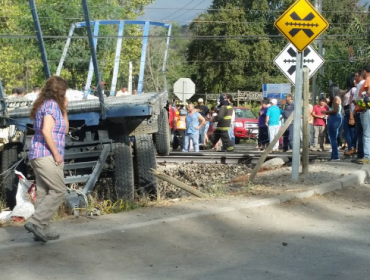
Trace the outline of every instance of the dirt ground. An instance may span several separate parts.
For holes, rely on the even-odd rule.
[[[300,174],[298,182],[293,183],[291,180],[291,174],[292,170],[291,166],[284,166],[278,169],[260,172],[252,184],[248,182],[249,175],[252,170],[250,166],[211,164],[174,164],[163,167],[159,167],[159,170],[168,174],[182,182],[194,187],[212,197],[221,197],[225,195],[229,195],[254,196],[263,198],[286,193],[308,190],[314,186],[337,179],[361,169],[361,165],[356,164],[349,161],[333,162],[329,162],[325,160],[319,160],[309,165],[309,174],[306,176]],[[190,195],[176,187],[160,180],[161,197],[172,199],[180,198],[181,199],[188,198]]]

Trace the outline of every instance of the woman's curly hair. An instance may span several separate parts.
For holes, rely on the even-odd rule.
[[[67,82],[62,78],[58,76],[52,76],[47,80],[45,85],[39,94],[38,98],[34,101],[33,106],[31,110],[30,117],[32,120],[36,118],[37,111],[42,104],[47,100],[53,99],[57,102],[61,111],[63,115],[66,113],[66,104],[65,106],[66,93],[68,86]]]

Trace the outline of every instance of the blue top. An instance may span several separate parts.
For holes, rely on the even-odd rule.
[[[260,114],[258,120],[258,126],[261,127],[266,127],[266,114],[268,109],[267,107],[265,108],[261,108],[259,112],[260,112]]]
[[[191,134],[197,133],[200,131],[194,128],[198,126],[199,126],[199,118],[200,114],[197,112],[195,112],[191,115],[190,116],[188,112],[186,115],[186,133]]]
[[[280,115],[284,113],[283,112],[278,106],[274,105],[273,105],[269,107],[267,111],[266,116],[269,116],[269,120],[268,125],[271,126],[275,126],[279,125],[279,123]]]

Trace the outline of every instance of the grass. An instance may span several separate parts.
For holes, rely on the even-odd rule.
[[[221,197],[225,195],[226,193],[225,188],[225,184],[219,181],[215,181],[213,184],[207,187],[205,187],[205,191],[209,194],[214,197]]]

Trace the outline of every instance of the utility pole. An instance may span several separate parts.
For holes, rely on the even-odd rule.
[[[292,164],[292,181],[297,182],[299,178],[300,158],[300,144],[301,122],[302,103],[303,73],[303,56],[302,52],[297,52],[296,61],[296,76],[295,81],[294,110],[292,114],[294,114],[293,131],[293,141]]]
[[[312,100],[311,102],[313,106],[316,104],[316,101],[318,93],[317,80],[317,75],[316,73],[313,77],[312,84]],[[316,40],[316,42],[318,45],[319,50],[319,54],[323,57],[323,52],[324,52],[323,48],[323,44],[322,35]],[[314,3],[315,8],[321,15],[322,13],[322,0],[315,0]],[[321,76],[324,74],[324,66],[322,66],[319,70],[320,77]],[[321,77],[320,78],[319,76],[319,81],[321,81]]]
[[[308,120],[309,116],[308,111],[309,111],[308,107],[309,103],[309,72],[308,68],[304,68],[303,71],[303,112],[304,110],[303,119],[303,124],[302,129],[303,133],[302,150],[302,170],[305,177],[308,175],[309,167],[309,140],[310,136],[309,135]]]
[[[131,95],[132,93],[132,63],[130,60],[129,65],[129,72],[128,87],[128,91]]]

